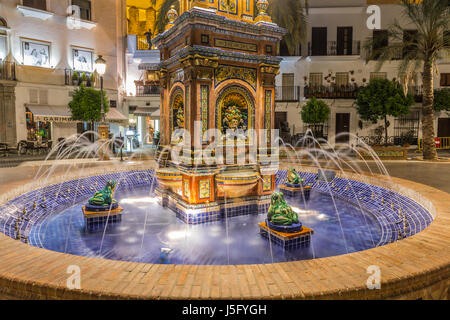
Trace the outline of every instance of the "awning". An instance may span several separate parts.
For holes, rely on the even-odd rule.
[[[63,122],[72,122],[70,109],[66,106],[60,106],[38,105],[34,105],[26,104],[27,109],[32,113],[35,121]]]
[[[126,117],[115,108],[110,108],[108,112],[106,113],[105,118],[106,122],[115,123],[121,123],[123,124],[128,123],[129,119]]]
[[[138,107],[133,113],[133,115],[138,116],[151,116],[154,112],[159,110],[159,107]]]
[[[71,119],[71,112],[68,106],[61,106],[39,105],[35,105],[25,104],[26,108],[32,113],[35,121],[61,122],[79,122]],[[128,122],[128,118],[121,113],[115,108],[110,108],[105,117],[106,122],[113,123],[117,123],[126,125]]]

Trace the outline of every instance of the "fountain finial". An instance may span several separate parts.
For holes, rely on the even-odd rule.
[[[258,14],[255,19],[255,23],[257,24],[266,22],[267,23],[272,23],[271,17],[268,15],[266,11],[267,11],[269,4],[268,0],[259,0],[256,2],[256,6],[258,10]]]
[[[172,5],[167,13],[167,17],[169,22],[168,23],[165,29],[165,31],[171,28],[174,24],[174,22],[178,16],[178,12],[176,10],[174,5]]]

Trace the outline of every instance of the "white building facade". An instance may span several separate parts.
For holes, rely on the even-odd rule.
[[[22,140],[33,140],[38,132],[43,132],[48,139],[54,141],[86,130],[86,124],[71,121],[68,106],[72,94],[81,82],[98,89],[100,85],[99,76],[95,71],[95,61],[100,54],[107,62],[104,85],[111,107],[106,117],[111,132],[118,135],[128,125],[127,110],[123,110],[123,98],[125,94],[125,49],[126,29],[125,4],[120,0],[2,0],[0,4],[0,142],[5,142],[12,145]]]
[[[324,135],[332,146],[336,142],[355,144],[359,138],[369,143],[381,121],[376,124],[360,120],[354,104],[358,88],[365,85],[373,78],[399,79],[398,70],[399,60],[386,63],[378,72],[374,61],[366,63],[366,54],[363,47],[365,40],[370,37],[382,35],[396,19],[402,19],[402,7],[397,4],[388,4],[396,1],[379,1],[349,0],[341,1],[313,0],[310,4],[308,20],[308,37],[305,45],[299,45],[295,56],[283,56],[279,75],[276,80],[276,118],[277,128],[283,127],[282,122],[288,121],[290,135],[304,134],[308,127],[301,120],[300,111],[307,99],[314,96],[323,100],[329,105],[331,112],[328,122],[324,124]],[[388,130],[391,142],[400,143],[402,137],[409,133],[414,135],[413,142],[421,138],[421,105],[422,85],[420,71],[412,73],[408,82],[408,90],[415,98],[416,104],[411,107],[411,114],[398,118],[389,117],[390,126]],[[450,56],[448,54],[438,61],[438,69],[434,81],[435,88],[450,86]],[[450,136],[450,120],[447,112],[436,113],[435,126],[435,136]],[[381,10],[381,30],[372,30],[368,28],[367,21],[371,15],[367,11],[368,5],[377,4]],[[348,140],[344,137],[336,141],[335,136],[343,131],[353,133]],[[405,21],[399,20],[403,25],[407,26]],[[397,58],[401,60],[401,52]]]

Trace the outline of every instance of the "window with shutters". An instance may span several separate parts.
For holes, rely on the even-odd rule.
[[[310,73],[310,86],[313,87],[318,87],[322,86],[323,73]]]
[[[80,9],[80,17],[82,20],[86,20],[90,21],[92,20],[91,9],[91,1],[89,0],[72,0],[72,5],[75,6],[75,5],[79,7]]]
[[[337,72],[336,75],[336,85],[337,87],[348,86],[349,82],[349,74],[346,72],[342,72],[344,73]]]
[[[371,72],[370,75],[370,80],[377,79],[386,79],[387,77],[387,73],[385,72]]]
[[[441,73],[440,84],[441,87],[446,87],[450,86],[450,73]]]
[[[46,11],[47,9],[47,7],[46,0],[23,0],[22,5],[23,3],[23,6],[29,7],[37,9]]]

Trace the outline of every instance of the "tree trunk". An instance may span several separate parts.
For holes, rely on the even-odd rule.
[[[423,158],[427,160],[432,160],[437,159],[437,155],[434,138],[434,115],[433,102],[434,98],[433,71],[433,65],[432,61],[425,61],[424,67],[423,78],[423,92],[422,115],[422,122],[423,144]]]
[[[387,115],[385,115],[384,119],[385,135],[385,146],[389,145],[388,144],[388,130],[387,119]]]

